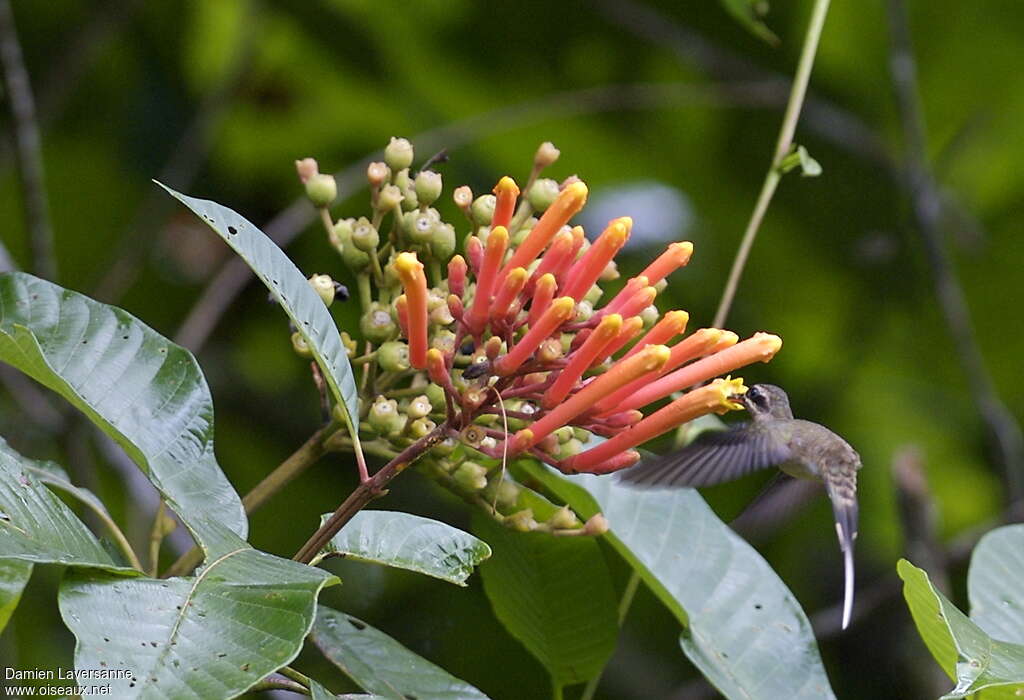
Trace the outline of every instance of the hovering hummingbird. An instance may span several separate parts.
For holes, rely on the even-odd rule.
[[[629,483],[653,487],[705,487],[733,480],[759,469],[777,466],[784,475],[823,483],[832,504],[838,538],[844,561],[845,583],[842,628],[848,627],[852,609],[854,574],[853,546],[857,533],[858,509],[856,497],[856,475],[862,464],[858,453],[841,437],[820,424],[794,418],[787,394],[779,387],[767,384],[752,385],[739,399],[753,419],[723,431],[703,433],[690,445],[674,453],[648,460],[623,473],[623,480]]]

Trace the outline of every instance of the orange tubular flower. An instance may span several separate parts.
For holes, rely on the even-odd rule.
[[[667,396],[672,393],[757,361],[766,362],[770,361],[781,347],[782,341],[778,336],[766,333],[756,333],[755,335],[739,343],[672,372],[644,386],[631,396],[624,399],[618,410],[626,410],[640,407]]]
[[[577,181],[565,187],[559,194],[555,202],[551,204],[524,240],[517,248],[512,257],[504,268],[509,271],[517,267],[528,267],[548,245],[560,229],[573,216],[581,210],[587,199],[588,189],[584,183]]]
[[[629,279],[617,295],[609,302],[605,306],[601,311],[605,313],[611,313],[618,312],[621,307],[633,296],[638,292],[646,287],[651,286],[646,276],[642,275]]]
[[[620,331],[618,336],[608,345],[602,353],[602,361],[612,356],[622,348],[636,336],[643,327],[643,323],[641,318],[636,315],[625,320]]]
[[[588,368],[592,366],[600,354],[618,335],[622,325],[622,317],[616,313],[605,317],[587,338],[580,348],[572,353],[568,364],[559,374],[555,381],[544,394],[542,401],[542,408],[551,409],[563,400]]]
[[[683,333],[689,320],[689,315],[686,311],[678,310],[668,311],[645,335],[623,357],[630,357],[647,345],[660,344],[665,344],[674,337]]]
[[[569,297],[561,297],[550,304],[538,321],[519,341],[507,354],[494,362],[493,369],[500,376],[507,376],[520,367],[537,349],[543,340],[547,338],[563,323],[570,319],[574,313],[575,301]]]
[[[403,252],[396,257],[394,267],[402,284],[407,302],[407,315],[410,365],[420,370],[425,367],[428,341],[427,336],[427,284],[422,265],[414,253]]]
[[[575,243],[573,234],[569,231],[563,230],[555,236],[550,246],[541,258],[541,262],[531,277],[531,282],[535,282],[546,274],[550,273],[557,276],[572,259],[572,251]]]
[[[500,226],[493,229],[488,236],[480,271],[477,280],[477,285],[473,304],[466,316],[467,325],[471,333],[475,335],[480,335],[486,325],[491,305],[491,299],[499,271],[499,267],[507,249],[509,237],[506,229]]]
[[[630,298],[618,311],[621,315],[628,317],[634,316],[640,314],[644,309],[653,304],[657,294],[657,290],[653,287],[649,286],[639,291]]]
[[[408,298],[404,294],[397,297],[395,304],[398,320],[399,327],[403,337],[409,339],[409,326],[408,303]]]
[[[531,328],[535,326],[554,298],[557,287],[555,277],[549,273],[542,276],[537,282],[534,288],[530,311],[528,317],[528,323]]]
[[[493,189],[493,193],[496,197],[496,203],[492,221],[492,227],[507,227],[511,221],[514,212],[516,201],[520,193],[519,187],[511,177],[503,176]]]
[[[447,266],[448,276],[448,284],[450,293],[460,297],[464,294],[467,269],[467,264],[464,258],[460,255],[455,255],[449,262]]]
[[[555,430],[568,423],[589,409],[600,399],[636,379],[657,371],[662,367],[669,357],[669,350],[664,345],[650,346],[632,357],[618,362],[607,372],[599,376],[531,425],[528,430],[532,433],[529,440],[516,440],[510,448],[525,442],[531,447]],[[513,455],[522,449],[510,451]]]
[[[676,242],[670,244],[665,251],[639,274],[648,278],[648,284],[653,285],[665,278],[670,274],[688,263],[693,253],[693,244],[689,242]]]
[[[679,399],[644,419],[635,425],[591,449],[564,460],[560,466],[568,473],[583,472],[603,473],[613,470],[604,464],[620,453],[661,435],[688,421],[709,413],[721,413],[742,408],[732,397],[747,392],[742,379],[717,379],[710,384],[690,391]]]
[[[579,261],[574,264],[567,274],[563,293],[579,301],[584,297],[603,272],[608,263],[612,260],[628,239],[632,226],[632,219],[628,217],[621,217],[612,221]]]
[[[494,298],[490,311],[491,319],[499,319],[504,318],[513,302],[526,284],[528,273],[524,268],[514,268],[505,279]]]

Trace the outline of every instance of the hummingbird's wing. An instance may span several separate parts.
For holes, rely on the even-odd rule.
[[[729,522],[730,528],[748,540],[763,539],[778,529],[780,525],[798,512],[820,493],[823,484],[807,479],[798,479],[779,471],[770,478],[761,491],[744,509],[739,515]]]
[[[623,472],[622,480],[633,485],[653,487],[701,487],[715,485],[736,479],[757,470],[777,465],[791,458],[790,449],[766,431],[749,429],[750,424],[746,423],[724,431],[706,432],[688,446],[670,454],[643,461],[636,466]]]
[[[825,486],[832,504],[836,525],[836,530],[844,562],[844,594],[842,628],[845,629],[849,623],[852,609],[854,590],[854,562],[853,551],[858,525],[858,504],[856,498],[856,473],[839,474],[826,471],[824,475]]]

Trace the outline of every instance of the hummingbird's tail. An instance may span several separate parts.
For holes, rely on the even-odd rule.
[[[843,604],[842,629],[844,630],[849,626],[852,610],[854,594],[854,564],[852,542],[851,546],[844,548],[843,552],[844,568],[844,591]],[[840,527],[837,522],[837,531]]]
[[[854,542],[857,534],[858,512],[858,505],[856,500],[855,483],[852,479],[842,479],[830,478],[826,475],[825,484],[832,503],[838,540],[843,555],[844,573],[843,617],[842,626],[844,630],[849,626],[854,595]]]

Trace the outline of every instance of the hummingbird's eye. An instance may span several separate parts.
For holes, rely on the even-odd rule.
[[[756,386],[750,389],[747,394],[747,398],[762,410],[767,409],[768,403],[768,399],[764,392],[763,392]]]

